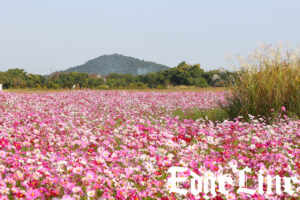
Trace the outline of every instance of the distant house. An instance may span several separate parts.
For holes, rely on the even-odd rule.
[[[2,84],[0,84],[0,91],[2,91]]]
[[[105,82],[106,82],[107,76],[108,75],[101,75],[101,77],[104,81]]]

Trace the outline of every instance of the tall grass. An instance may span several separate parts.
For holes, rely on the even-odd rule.
[[[300,116],[300,59],[299,52],[295,51],[285,50],[281,47],[274,48],[271,46],[263,46],[259,49],[257,49],[246,59],[240,57],[240,69],[237,73],[235,83],[232,87],[232,96],[228,98],[231,103],[228,107],[224,108],[228,113],[231,118],[242,116],[246,119],[249,119],[249,115],[260,116],[270,120],[279,114],[283,115],[284,114],[292,116]]]

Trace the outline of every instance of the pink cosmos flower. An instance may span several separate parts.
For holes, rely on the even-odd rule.
[[[231,200],[235,200],[236,199],[236,195],[232,192],[230,192],[230,193],[226,195],[226,199]]]
[[[286,109],[283,105],[281,109],[284,113],[286,110]]]
[[[83,170],[82,167],[77,167],[73,169],[73,172],[77,174],[80,174],[82,171]]]
[[[128,179],[133,172],[133,170],[129,168],[126,168],[125,171],[125,178]]]
[[[74,198],[69,195],[64,195],[61,200],[74,200]]]
[[[87,196],[90,197],[94,197],[96,193],[94,190],[88,190],[87,192]]]
[[[190,163],[190,167],[192,168],[196,168],[198,165],[198,163],[194,160],[193,159]]]
[[[118,190],[117,191],[117,196],[118,198],[125,199],[124,197],[125,193],[125,190],[124,189],[120,189]]]
[[[216,174],[218,166],[228,173],[235,173],[240,166],[251,166],[252,170],[256,172],[262,168],[268,170],[268,174],[284,176],[287,172],[290,176],[295,176],[299,167],[299,162],[294,163],[299,157],[299,151],[296,147],[300,121],[287,118],[269,125],[259,121],[246,122],[226,120],[222,122],[215,123],[189,119],[181,120],[177,117],[170,115],[174,110],[181,108],[186,111],[192,108],[207,109],[216,107],[219,99],[224,99],[224,93],[190,92],[174,92],[166,93],[162,92],[92,91],[83,91],[29,94],[0,93],[0,186],[2,193],[0,198],[7,199],[7,194],[12,191],[15,199],[78,199],[89,196],[93,199],[133,199],[150,197],[154,199],[161,198],[156,195],[162,193],[164,199],[177,199],[172,195],[167,195],[166,183],[170,175],[165,176],[167,169],[171,166],[186,166],[192,171],[200,175],[206,174],[207,170],[212,172],[206,175]],[[233,193],[222,198],[231,199],[248,199],[249,195]],[[226,184],[226,191],[233,192],[234,186]],[[181,185],[189,189],[191,183],[187,182]],[[138,190],[140,184],[146,188],[142,192]],[[189,171],[178,175],[185,177],[189,175]],[[260,162],[267,161],[268,169]],[[103,191],[102,197],[97,196],[99,190]],[[280,109],[283,116],[286,109]],[[196,199],[187,195],[186,199]],[[144,171],[145,167],[149,169],[149,173]],[[258,195],[251,199],[260,199]],[[65,196],[61,197],[61,190]],[[256,147],[260,151],[254,151]]]
[[[94,179],[94,173],[92,171],[88,171],[86,174],[86,175],[87,180],[91,180],[90,181]]]
[[[4,151],[0,150],[0,156],[1,158],[5,158],[6,156],[6,151]]]
[[[108,158],[110,154],[110,152],[108,151],[103,151],[101,155],[105,158]]]
[[[73,187],[72,190],[73,193],[77,193],[81,192],[81,187],[77,186],[75,187]]]
[[[3,148],[8,145],[8,140],[4,138],[1,138],[0,141],[0,147],[4,147]]]
[[[26,197],[27,200],[35,199],[39,197],[40,195],[39,190],[37,189],[31,189],[29,190],[28,191]]]
[[[6,195],[0,195],[0,200],[9,200],[8,196]]]

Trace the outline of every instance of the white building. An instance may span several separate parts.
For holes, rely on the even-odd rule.
[[[0,84],[0,91],[2,91],[2,84]]]

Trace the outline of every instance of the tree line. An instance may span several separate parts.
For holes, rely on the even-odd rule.
[[[135,89],[156,88],[161,89],[166,88],[169,86],[175,86],[182,85],[202,87],[215,86],[228,86],[233,82],[235,73],[227,71],[213,70],[206,72],[201,68],[199,64],[194,65],[190,65],[185,62],[183,62],[174,68],[170,68],[164,71],[150,73],[148,74],[135,76],[130,74],[122,74],[112,73],[104,76],[100,76],[96,74],[91,74],[79,72],[71,72],[65,73],[57,72],[48,76],[26,73],[23,69],[10,69],[4,72],[0,72],[0,84],[3,84],[3,88],[35,88],[40,89],[44,88],[46,89],[73,88],[74,84],[78,88],[107,89],[122,89],[126,88],[131,89]]]

